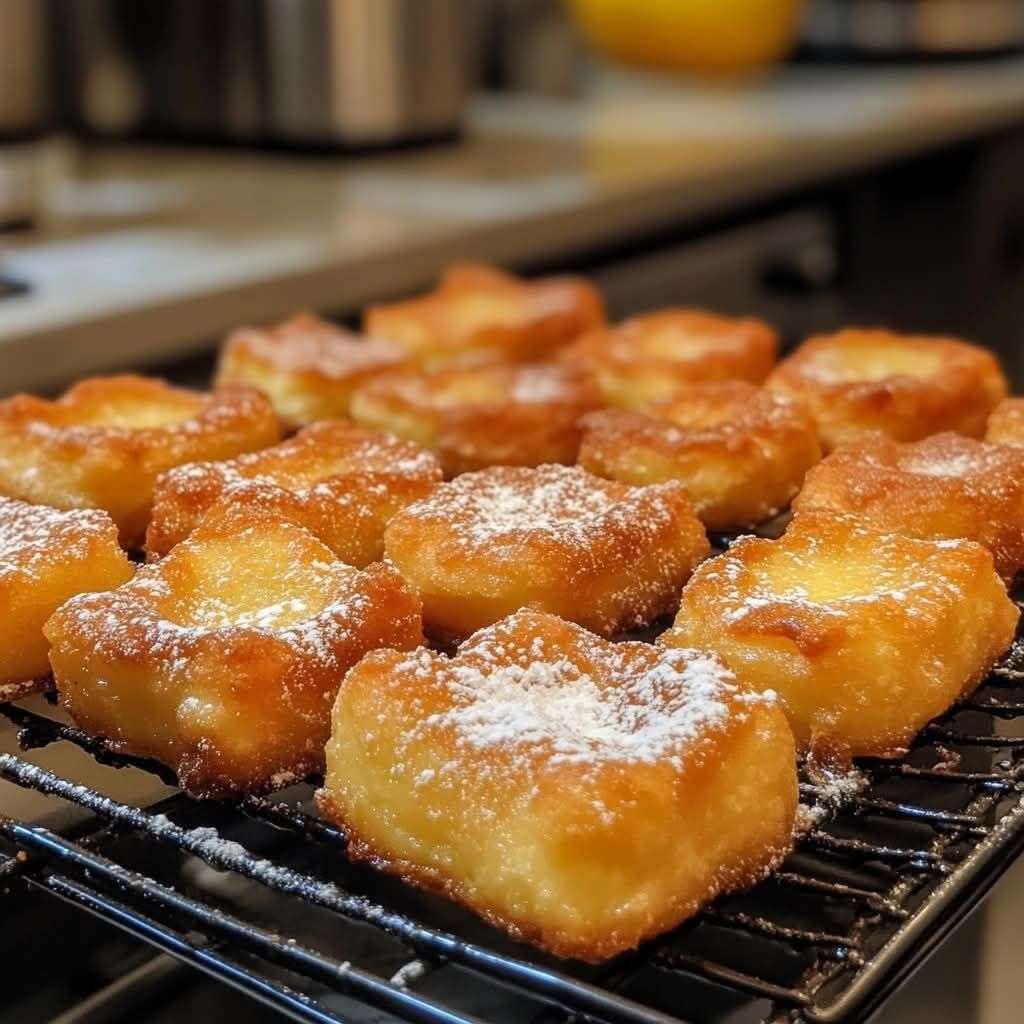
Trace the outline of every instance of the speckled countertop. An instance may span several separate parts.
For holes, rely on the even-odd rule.
[[[190,149],[54,145],[47,164],[47,212],[34,232],[0,236],[0,267],[30,284],[29,294],[0,301],[0,392],[46,385],[89,370],[134,365],[186,352],[241,322],[271,320],[303,306],[343,314],[371,299],[421,285],[454,257],[477,257],[510,263],[555,260],[563,254],[720,212],[1024,120],[1024,58],[987,63],[877,69],[792,68],[758,85],[708,90],[638,75],[604,74],[577,100],[486,96],[473,103],[463,141],[451,146],[374,158],[304,157]]]

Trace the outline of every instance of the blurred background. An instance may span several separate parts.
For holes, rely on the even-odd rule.
[[[205,380],[214,346],[232,326],[276,320],[303,308],[347,320],[368,303],[424,289],[453,258],[490,260],[523,272],[580,271],[599,282],[615,315],[681,303],[761,316],[777,324],[789,344],[811,333],[854,323],[960,335],[996,348],[1019,390],[1024,378],[1024,0],[300,0],[0,0],[0,392],[57,389],[86,372],[154,367],[180,380]],[[75,946],[61,964],[40,955],[40,979],[24,978],[14,1019],[84,1021],[133,1019],[140,999],[158,992],[163,1010],[147,1009],[147,1021],[232,1011],[256,1021],[256,1011],[215,987],[167,970],[90,924],[87,954]],[[1017,1019],[1024,871],[1018,870],[882,1013],[884,1022],[951,1021],[986,1024]],[[40,935],[73,941],[81,922],[55,920]],[[126,965],[163,986],[117,986]]]
[[[346,318],[367,302],[424,288],[453,257],[492,260],[526,272],[574,268],[595,276],[618,314],[671,303],[692,303],[774,319],[789,340],[849,322],[961,334],[998,348],[1020,383],[1024,294],[1024,4],[1017,0],[366,0],[3,0],[0,9],[0,390],[57,388],[84,371],[168,363],[205,350],[237,323],[270,321],[303,307]]]

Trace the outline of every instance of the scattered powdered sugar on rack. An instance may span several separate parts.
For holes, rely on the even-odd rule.
[[[868,786],[870,780],[852,764],[836,764],[816,763],[807,765],[807,770],[812,781],[802,786],[801,799],[798,808],[794,831],[798,837],[818,827],[841,810]]]

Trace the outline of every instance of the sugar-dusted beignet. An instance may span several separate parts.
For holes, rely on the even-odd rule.
[[[1015,447],[1024,447],[1024,398],[1010,397],[1000,402],[989,417],[985,437],[987,441]]]
[[[891,756],[900,753],[928,721],[971,692],[1012,641],[1019,613],[994,570],[990,551],[970,541],[924,541],[870,529],[852,518],[819,511],[799,514],[779,541],[745,537],[697,570],[684,592],[674,627],[660,638],[663,644],[706,649],[715,653],[749,686],[778,692],[800,745],[821,751],[855,755]]]
[[[61,510],[0,497],[0,701],[9,700],[40,687],[42,678],[49,674],[48,647],[42,628],[51,613],[77,593],[113,589],[131,578],[134,568],[118,544],[116,526],[104,512],[93,510]]]
[[[809,473],[803,489],[793,504],[794,511],[826,510],[853,515],[878,529],[924,539],[968,539],[982,544],[992,552],[997,573],[1011,582],[1024,565],[1024,451],[997,444],[986,443],[947,432],[913,443],[899,443],[881,437],[838,449]]]
[[[566,276],[526,280],[486,265],[457,264],[447,269],[435,291],[401,302],[370,307],[363,316],[366,333],[396,342],[420,368],[432,371],[446,367],[542,360],[583,332],[604,323],[604,304],[597,290],[583,278]]]
[[[74,598],[57,611],[46,625],[55,680],[63,706],[84,730],[108,737],[117,751],[158,759],[177,772],[182,787],[202,797],[273,789],[321,768],[332,702],[346,670],[368,651],[387,646],[408,650],[422,641],[420,603],[395,570],[379,562],[361,571],[341,562],[305,528],[270,508],[226,503],[213,508],[194,532],[159,563],[139,569],[135,577],[117,590]]]
[[[851,329],[809,339],[775,368],[766,385],[783,393],[800,395],[807,400],[818,423],[821,440],[826,452],[872,435],[883,435],[910,442],[948,429],[972,437],[982,437],[989,414],[1006,394],[1008,384],[993,353],[956,339],[901,334],[885,330]]]
[[[221,353],[216,378],[219,383],[243,383],[257,387],[269,396],[279,416],[292,428],[320,420],[347,416],[353,389],[381,374],[403,368],[408,362],[404,350],[392,342],[362,336],[310,314],[300,314],[274,327],[265,329],[241,328],[229,335]]]
[[[736,379],[759,383],[767,376],[775,360],[778,336],[772,327],[756,319],[731,317],[694,309],[669,309],[633,317],[618,325],[591,332],[561,352],[561,359],[581,366],[594,374],[606,403],[628,409],[673,399],[680,385],[696,382]]]
[[[793,737],[774,698],[745,692],[714,657],[700,652],[662,649],[639,643],[611,644],[551,615],[524,611],[472,636],[453,659],[425,650],[371,653],[350,671],[335,702],[325,784],[318,797],[322,810],[348,830],[349,854],[451,897],[512,934],[562,956],[601,961],[673,927],[721,892],[751,884],[782,859],[791,844],[797,790]]]
[[[388,557],[421,594],[428,631],[441,640],[461,639],[523,607],[553,612],[605,636],[648,623],[675,610],[680,588],[710,547],[683,486],[673,482],[642,488],[597,478],[579,468],[549,465],[535,468],[498,467],[462,475],[396,515],[385,530],[385,550]]]
[[[373,381],[355,393],[350,414],[359,424],[392,431],[437,451],[448,476],[494,465],[528,465],[575,462],[580,440],[579,418],[599,406],[599,397],[590,376],[573,367],[544,364],[500,365],[442,371],[432,374],[396,374]]]
[[[146,543],[147,557],[153,562],[190,534],[206,512],[224,496],[242,503],[258,493],[257,501],[275,503],[284,513],[306,526],[344,562],[360,568],[383,556],[383,528],[399,509],[428,495],[442,479],[441,467],[435,456],[410,442],[340,421],[324,421],[307,427],[279,445],[227,461],[188,464],[170,471],[158,480]]]
[[[53,402],[23,393],[0,402],[0,494],[60,508],[94,507],[106,510],[119,527],[121,543],[128,547],[141,546],[149,517],[155,480],[161,473],[182,463],[204,459],[224,459],[275,443],[280,438],[279,424],[267,397],[253,388],[231,387],[204,393],[170,386],[161,380],[130,375],[84,379]]]
[[[727,381],[682,386],[673,401],[652,406],[643,411],[605,410],[586,416],[578,461],[588,472],[634,484],[650,484],[674,479],[683,482],[703,523],[712,530],[734,530],[768,519],[786,506],[801,486],[806,471],[822,457],[814,421],[804,403],[742,381]]]

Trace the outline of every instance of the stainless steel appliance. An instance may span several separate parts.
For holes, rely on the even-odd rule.
[[[803,35],[805,46],[813,51],[865,57],[972,56],[1004,52],[1024,46],[1024,4],[1019,0],[810,0]]]
[[[465,99],[464,1],[460,0],[231,0],[215,3],[197,0],[66,0],[55,7],[63,109],[71,124],[91,134],[345,148],[384,145],[448,137],[457,131]]]
[[[4,0],[0,5],[0,228],[31,222],[41,202],[39,165],[41,158],[40,138],[47,123],[47,84],[45,80],[45,40],[44,7],[36,0]]]

